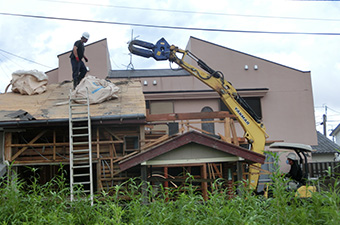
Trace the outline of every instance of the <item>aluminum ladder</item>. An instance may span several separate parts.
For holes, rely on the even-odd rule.
[[[83,193],[87,195],[90,195],[91,205],[93,205],[93,180],[92,157],[91,129],[91,123],[88,90],[86,92],[86,98],[72,98],[71,91],[70,89],[69,106],[69,140],[70,148],[69,146],[70,156],[70,200],[73,201],[74,199],[75,188],[81,186]],[[80,100],[87,102],[78,104],[75,102]]]

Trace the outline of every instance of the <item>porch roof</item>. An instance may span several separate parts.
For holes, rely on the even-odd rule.
[[[265,159],[265,156],[251,151],[241,147],[228,143],[207,135],[199,133],[195,131],[191,131],[178,136],[175,136],[164,142],[158,145],[140,153],[120,162],[119,166],[122,172],[123,171],[145,162],[159,156],[179,148],[186,145],[193,143],[206,147],[210,148],[216,151],[220,151],[231,155],[243,158],[245,161],[257,163],[264,163]]]

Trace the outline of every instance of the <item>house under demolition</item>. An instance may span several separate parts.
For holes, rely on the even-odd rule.
[[[69,94],[73,84],[64,81],[70,78],[69,52],[58,55],[59,67],[46,73],[48,77],[47,91],[38,95],[22,95],[14,93],[0,94],[0,127],[0,176],[5,173],[7,163],[23,177],[28,177],[30,173],[26,166],[39,167],[40,179],[43,184],[57,174],[61,164],[66,172],[72,173],[72,163],[76,160],[82,161],[81,157],[72,158],[72,150],[82,152],[86,147],[74,145],[73,136],[79,138],[79,142],[90,143],[92,163],[92,180],[94,191],[107,190],[117,184],[121,184],[130,178],[139,177],[155,184],[162,184],[166,187],[177,187],[184,184],[188,173],[193,176],[197,185],[205,198],[215,179],[222,178],[230,183],[247,178],[250,163],[264,163],[266,156],[249,151],[240,126],[233,116],[228,113],[218,94],[188,73],[182,70],[111,70],[107,40],[102,40],[86,45],[87,56],[91,58],[87,65],[91,68],[89,73],[103,79],[107,78],[119,88],[117,98],[90,105],[89,110],[91,125],[86,134],[90,137],[87,141],[81,132],[70,129],[70,115]],[[187,48],[209,65],[225,74],[225,79],[231,81],[238,92],[255,110],[265,125],[271,141],[297,142],[312,145],[317,144],[310,71],[301,71],[254,56],[192,37],[190,37]],[[260,169],[263,174],[267,174],[259,183],[268,181],[268,172]],[[86,120],[80,122],[78,129],[85,127]],[[285,162],[285,154],[281,154],[281,161]]]
[[[188,174],[192,175],[206,199],[211,183],[218,178],[232,181],[241,180],[247,176],[246,163],[262,163],[266,160],[263,155],[252,152],[239,146],[245,142],[244,138],[237,137],[234,125],[234,117],[227,112],[211,112],[167,114],[157,114],[149,115],[145,105],[145,101],[140,80],[131,79],[116,79],[111,81],[120,89],[116,98],[97,104],[90,104],[91,129],[89,133],[92,152],[92,175],[94,191],[106,190],[131,178],[140,177],[153,183],[158,184],[162,183],[166,187],[177,187],[184,184]],[[71,159],[70,149],[79,149],[70,138],[70,105],[69,105],[71,82],[47,85],[46,92],[36,95],[23,95],[16,93],[1,94],[0,99],[2,107],[0,111],[0,134],[2,174],[5,170],[6,163],[24,179],[30,177],[30,171],[27,166],[38,168],[41,183],[47,182],[58,173],[62,164],[64,170],[70,172],[70,166],[78,155]],[[224,127],[224,134],[215,135],[200,128],[202,123],[210,124],[217,123]]]

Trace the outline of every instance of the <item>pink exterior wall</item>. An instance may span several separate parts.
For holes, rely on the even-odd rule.
[[[314,111],[314,107],[310,72],[305,72],[297,70],[284,66],[259,58],[193,38],[190,38],[187,48],[211,67],[224,73],[225,79],[231,82],[235,88],[239,89],[250,88],[268,88],[268,91],[261,100],[263,121],[267,129],[269,136],[269,140],[281,140],[287,142],[294,142],[312,145],[317,145],[317,138],[315,126]],[[245,65],[248,65],[248,70],[245,70]],[[256,64],[258,69],[253,69]]]
[[[107,77],[109,72],[111,69],[110,59],[108,49],[107,41],[108,40],[104,39],[87,45],[85,45],[85,56],[90,60],[86,63],[84,60],[86,66],[89,67],[90,71],[86,73],[103,79]],[[59,83],[66,80],[72,80],[72,70],[70,60],[71,48],[70,51],[58,55],[59,63],[59,68],[55,71],[46,73],[49,77],[49,83]]]
[[[187,48],[211,67],[224,73],[225,79],[231,82],[236,89],[269,89],[267,90],[239,92],[241,96],[250,96],[261,97],[262,115],[269,136],[268,140],[275,141],[295,142],[312,145],[316,145],[317,143],[314,114],[314,107],[310,72],[301,71],[281,65],[256,57],[194,38],[190,38]],[[195,90],[212,90],[193,76],[177,76],[175,77],[146,77],[141,78],[141,82],[147,81],[148,85],[143,87],[143,92],[161,92],[156,94],[146,94],[146,99],[151,101],[160,100],[169,100],[174,101],[175,112],[198,112],[205,106],[209,106],[214,110],[219,111],[219,96],[213,92],[191,92]],[[238,135],[243,136],[243,130],[238,126]],[[155,80],[157,85],[152,85]],[[245,71],[245,65],[249,67]],[[257,69],[253,69],[256,64]]]

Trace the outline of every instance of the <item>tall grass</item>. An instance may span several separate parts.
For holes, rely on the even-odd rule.
[[[44,185],[40,185],[38,176],[33,176],[28,184],[14,176],[0,179],[0,224],[339,224],[340,218],[340,207],[339,182],[336,178],[326,190],[313,194],[312,198],[303,200],[295,197],[294,193],[286,191],[283,181],[280,176],[274,174],[273,198],[266,199],[261,196],[254,195],[245,188],[240,187],[239,194],[230,198],[221,181],[216,182],[214,190],[208,193],[210,199],[205,202],[194,185],[188,180],[187,186],[180,188],[168,190],[160,186],[155,186],[148,184],[144,186],[138,179],[132,179],[121,185],[114,187],[110,193],[104,192],[96,196],[95,203],[92,207],[89,199],[81,195],[80,189],[76,194],[78,200],[70,202],[69,197],[70,191],[66,184],[64,175],[60,175]]]

